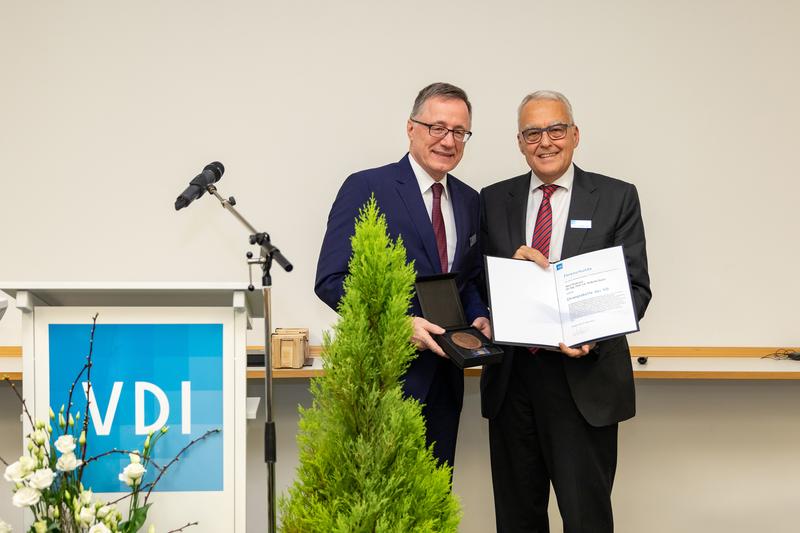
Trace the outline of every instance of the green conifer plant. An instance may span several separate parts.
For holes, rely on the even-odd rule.
[[[340,319],[334,327],[335,338],[325,333],[323,351],[325,375],[311,381],[313,404],[308,410],[301,407],[298,440],[300,464],[295,482],[281,502],[282,531],[289,533],[456,532],[461,515],[460,504],[451,491],[449,466],[439,466],[425,442],[425,431],[420,404],[415,400],[403,397],[400,380],[416,352],[410,341],[412,326],[408,313],[415,275],[413,264],[406,264],[406,252],[400,237],[394,244],[388,236],[385,216],[380,214],[374,195],[360,211],[351,242],[353,251],[339,309]]]

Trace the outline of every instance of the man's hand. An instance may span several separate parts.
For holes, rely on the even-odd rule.
[[[431,336],[431,334],[442,334],[446,331],[439,326],[430,322],[423,318],[419,317],[413,317],[412,320],[413,331],[411,340],[418,350],[423,350],[428,349],[434,352],[435,354],[445,358],[449,358]]]
[[[544,269],[549,268],[549,260],[538,250],[524,245],[519,247],[512,257],[512,258],[532,261]]]
[[[473,321],[472,326],[481,332],[487,339],[491,339],[492,337],[491,325],[489,319],[486,317],[478,317]]]
[[[561,352],[570,357],[579,358],[589,354],[589,353],[596,345],[596,343],[585,344],[580,347],[576,349],[568,347],[564,343],[560,343],[559,345]]]

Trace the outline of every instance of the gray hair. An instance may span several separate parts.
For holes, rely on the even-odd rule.
[[[471,119],[471,114],[472,108],[466,93],[460,88],[451,84],[442,82],[437,82],[429,85],[424,88],[418,93],[411,111],[410,118],[416,117],[419,113],[422,107],[427,100],[434,97],[438,97],[446,99],[455,99],[463,101],[466,105]]]
[[[524,97],[518,108],[518,119],[521,114],[524,107],[531,101],[546,100],[556,101],[560,102],[564,105],[569,117],[570,122],[574,123],[572,107],[568,99],[562,93],[551,90],[540,90],[529,94]]]

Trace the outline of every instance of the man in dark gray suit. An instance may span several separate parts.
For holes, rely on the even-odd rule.
[[[491,461],[498,532],[549,532],[547,509],[552,481],[566,533],[600,533],[613,531],[611,492],[616,468],[618,423],[635,415],[635,393],[629,348],[625,336],[572,348],[561,344],[559,352],[508,346],[503,364],[485,367],[481,381],[483,415],[489,419]],[[532,171],[490,186],[481,191],[481,241],[483,254],[530,260],[546,268],[549,262],[617,245],[623,245],[638,319],[642,318],[650,300],[644,230],[636,187],[629,183],[582,170],[571,162],[580,137],[568,99],[556,91],[539,91],[526,96],[519,107],[518,145]]]

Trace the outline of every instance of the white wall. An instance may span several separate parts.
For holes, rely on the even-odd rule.
[[[474,104],[473,137],[455,174],[477,188],[526,170],[514,142],[516,105],[525,93],[538,88],[560,89],[571,98],[582,136],[575,159],[585,168],[632,181],[639,187],[647,231],[654,298],[634,345],[799,345],[796,316],[800,180],[793,165],[800,111],[796,52],[800,47],[800,3],[782,1],[560,2],[466,0],[458,3],[341,1],[269,2],[250,1],[30,2],[0,0],[0,280],[232,281],[245,279],[246,236],[235,220],[207,197],[177,214],[171,206],[176,196],[207,162],[218,159],[227,165],[220,191],[237,197],[242,212],[272,237],[297,267],[290,275],[274,269],[274,309],[276,326],[310,326],[315,345],[336,316],[313,295],[314,270],[329,206],[342,180],[349,172],[399,159],[406,149],[405,120],[416,92],[431,81],[449,81],[465,88]],[[798,403],[795,383],[639,383],[640,415],[622,427],[619,477],[615,494],[619,531],[790,531],[784,523],[794,510],[788,494],[796,494],[798,416],[785,407]],[[489,493],[484,421],[478,417],[476,383],[471,381],[462,429],[468,432],[459,445],[456,489],[466,501],[484,501]],[[305,398],[305,381],[280,386],[288,428],[293,427],[294,405]],[[19,315],[13,308],[0,324],[0,345],[20,344]],[[484,531],[491,520],[488,504],[465,519],[464,531]],[[292,430],[284,430],[284,454],[293,457]],[[250,513],[257,513],[258,484],[252,484],[251,498]],[[2,418],[0,436],[14,423]]]
[[[614,496],[616,530],[620,533],[751,533],[755,532],[790,533],[797,532],[797,496],[800,485],[800,461],[797,457],[797,444],[800,440],[800,424],[795,406],[800,402],[800,389],[795,382],[638,381],[638,416],[621,425],[619,459]],[[453,488],[462,501],[464,516],[459,530],[463,533],[485,533],[494,530],[494,511],[488,455],[488,428],[485,420],[480,417],[478,379],[467,378]],[[307,379],[276,381],[274,390],[277,439],[276,487],[281,494],[292,483],[298,455],[294,442],[297,425],[296,405],[311,406]],[[266,493],[265,484],[266,468],[263,461],[263,403],[257,420],[248,422],[247,515],[249,533],[264,531]],[[0,386],[0,455],[9,460],[16,458],[21,437],[17,404],[9,389]],[[3,496],[4,482],[0,481],[0,517],[21,530],[22,513],[10,505],[10,497]],[[551,500],[551,521],[554,533],[562,530],[555,503]],[[261,382],[250,381],[247,394],[255,397],[263,390]]]
[[[800,285],[792,282],[800,254],[795,242],[800,223],[796,213],[800,186],[793,163],[800,109],[796,60],[800,6],[797,2],[528,2],[235,2],[0,2],[0,160],[4,202],[0,211],[0,280],[245,280],[246,235],[235,220],[207,196],[178,214],[171,208],[175,197],[206,163],[217,158],[228,167],[220,189],[237,197],[242,212],[271,236],[297,266],[293,273],[275,272],[274,308],[277,326],[310,326],[315,344],[336,316],[313,295],[314,268],[329,206],[343,178],[352,171],[399,159],[406,149],[405,120],[417,90],[431,81],[446,80],[465,87],[474,103],[474,137],[456,174],[477,188],[526,170],[515,144],[515,108],[523,95],[536,88],[556,88],[571,97],[583,139],[575,157],[585,168],[630,180],[639,186],[648,236],[654,299],[636,344],[695,345],[790,345],[798,342],[794,320]],[[0,344],[18,344],[18,317],[13,313],[0,326]]]
[[[637,381],[638,416],[620,426],[619,462],[613,497],[617,533],[751,533],[755,532],[796,533],[798,526],[796,504],[800,481],[800,460],[797,456],[797,444],[800,440],[800,423],[795,406],[800,402],[800,386],[795,382]],[[460,529],[461,533],[485,533],[494,530],[494,510],[488,454],[488,424],[480,417],[478,379],[468,377],[457,451],[454,487],[462,502],[464,514]],[[277,484],[280,492],[291,483],[298,458],[291,439],[296,429],[295,404],[311,406],[305,380],[288,380],[277,383],[275,388],[278,441]],[[260,531],[264,514],[262,419],[249,425],[248,531]],[[554,533],[562,530],[553,496],[550,515]],[[259,384],[251,383],[250,394],[257,394]]]

